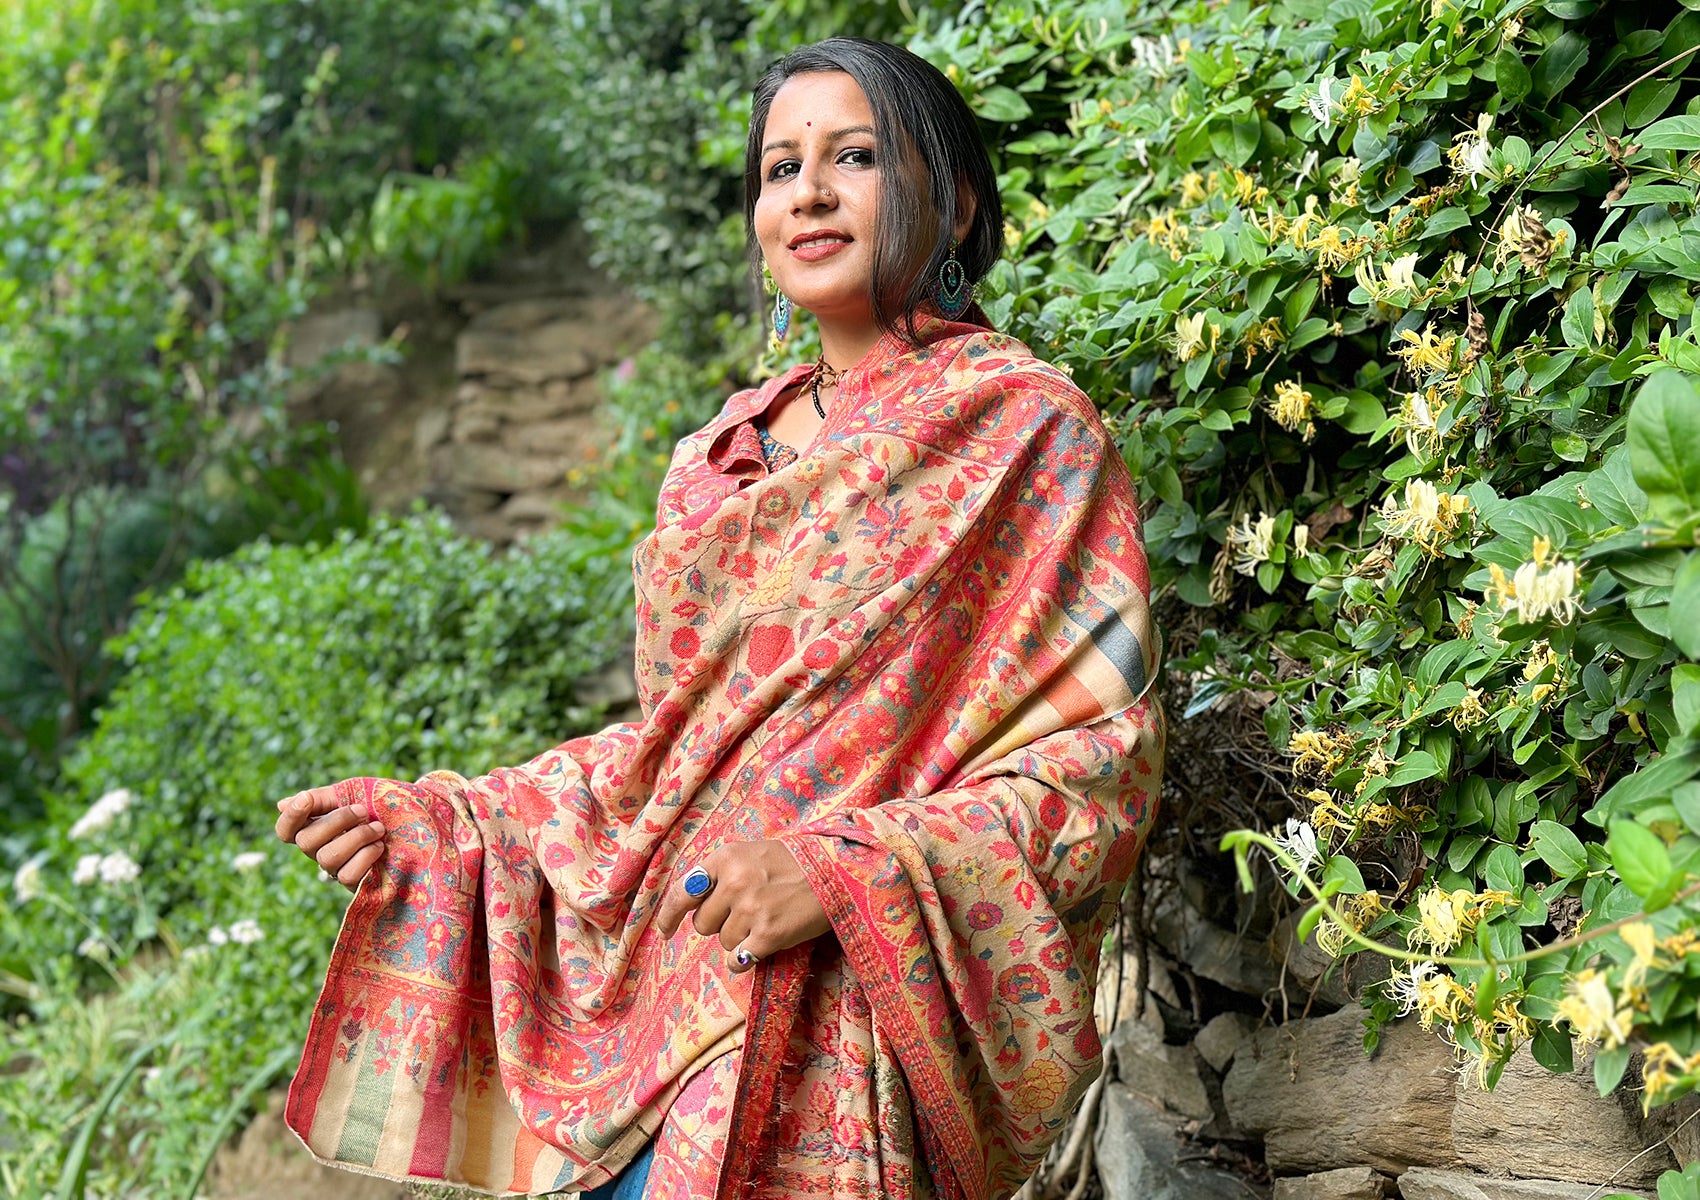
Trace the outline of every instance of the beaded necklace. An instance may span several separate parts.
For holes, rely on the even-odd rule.
[[[823,355],[813,367],[808,378],[808,385],[813,405],[818,416],[824,420],[826,415],[820,395],[820,390],[823,380],[827,385],[836,386],[842,373],[825,362]]]

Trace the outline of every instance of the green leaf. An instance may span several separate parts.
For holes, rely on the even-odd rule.
[[[1594,1060],[1594,1080],[1598,1093],[1602,1096],[1609,1095],[1622,1079],[1630,1057],[1631,1049],[1627,1044],[1608,1050],[1601,1050],[1596,1053]]]
[[[1004,86],[993,86],[973,97],[971,104],[982,118],[994,122],[1012,123],[1023,120],[1031,115],[1032,108],[1021,95],[1012,89]]]
[[[1561,329],[1567,344],[1578,349],[1587,349],[1594,341],[1595,304],[1591,289],[1584,285],[1571,295],[1565,306]]]
[[[1432,754],[1421,750],[1415,750],[1404,755],[1389,775],[1389,786],[1402,786],[1431,778],[1439,773],[1439,764]]]
[[[1341,893],[1349,895],[1361,895],[1368,889],[1356,863],[1346,855],[1342,853],[1331,856],[1325,868],[1322,879],[1322,886],[1331,893]]]
[[[1681,651],[1691,659],[1700,659],[1700,551],[1689,551],[1672,584],[1669,619],[1671,637]]]
[[[1517,853],[1511,846],[1502,844],[1495,847],[1488,855],[1483,868],[1483,876],[1490,888],[1515,894],[1521,891],[1524,883],[1524,873]]]
[[[1666,118],[1651,125],[1634,139],[1645,149],[1673,150],[1685,153],[1700,151],[1700,116],[1684,115]]]
[[[1531,74],[1514,48],[1508,45],[1500,50],[1494,61],[1495,77],[1499,91],[1507,103],[1518,103],[1532,90]]]
[[[1532,94],[1537,98],[1543,100],[1553,97],[1573,80],[1589,57],[1590,40],[1574,30],[1567,30],[1556,39],[1539,58],[1532,72]]]
[[[1640,388],[1630,412],[1628,443],[1634,479],[1648,497],[1648,512],[1651,519],[1678,525],[1700,514],[1700,394],[1686,374],[1666,368],[1650,376]]]
[[[1700,729],[1700,667],[1692,664],[1679,664],[1672,670],[1673,708],[1679,731],[1684,734],[1692,734]]]
[[[1700,782],[1688,782],[1674,789],[1671,796],[1671,803],[1690,832],[1700,833]]]
[[[1538,1025],[1531,1043],[1531,1052],[1537,1063],[1553,1074],[1568,1074],[1574,1070],[1572,1039],[1567,1032],[1561,1030],[1550,1024],[1543,1023]]]
[[[1609,452],[1602,461],[1600,468],[1590,473],[1582,485],[1589,502],[1614,524],[1627,527],[1637,524],[1646,506],[1646,497],[1634,479],[1627,450],[1620,446]]]
[[[1296,927],[1296,938],[1301,943],[1307,942],[1317,926],[1326,914],[1320,904],[1313,904],[1301,917]]]
[[[1540,820],[1533,825],[1531,831],[1532,846],[1539,857],[1553,871],[1555,878],[1576,877],[1585,870],[1587,863],[1586,852],[1581,841],[1571,829],[1552,820]]]
[[[1631,129],[1638,129],[1660,116],[1676,98],[1679,90],[1677,80],[1655,79],[1645,80],[1631,91],[1625,102],[1625,125]]]
[[[1612,822],[1606,845],[1613,866],[1629,889],[1644,900],[1656,894],[1666,886],[1672,874],[1672,866],[1667,849],[1659,837],[1633,820],[1621,819]]]

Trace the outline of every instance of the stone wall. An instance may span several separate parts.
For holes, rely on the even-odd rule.
[[[1693,1100],[1644,1118],[1632,1089],[1601,1099],[1593,1086],[1591,1061],[1579,1046],[1575,1072],[1554,1076],[1533,1061],[1526,1048],[1516,1055],[1493,1092],[1483,1091],[1437,1035],[1406,1019],[1386,1028],[1373,1056],[1363,1052],[1364,1012],[1355,997],[1386,974],[1385,960],[1360,955],[1335,964],[1313,946],[1295,943],[1292,916],[1278,920],[1267,905],[1230,901],[1205,886],[1168,888],[1154,906],[1143,968],[1132,951],[1123,958],[1120,1012],[1111,1014],[1113,983],[1101,997],[1099,1020],[1108,1033],[1113,1076],[1104,1089],[1095,1134],[1097,1169],[1107,1200],[1174,1200],[1259,1195],[1279,1200],[1593,1200],[1617,1193],[1649,1197],[1660,1172],[1700,1159],[1700,1120],[1681,1125],[1697,1108]],[[1198,864],[1166,864],[1169,877],[1199,882],[1212,876]]]
[[[579,239],[567,235],[538,251],[513,253],[488,275],[433,298],[392,280],[377,286],[359,280],[322,302],[293,329],[289,363],[310,372],[292,398],[295,418],[332,422],[345,455],[377,509],[401,510],[419,496],[444,510],[469,534],[503,544],[555,522],[562,504],[576,497],[567,472],[590,461],[600,441],[598,374],[647,342],[656,334],[654,316],[592,269]],[[388,363],[337,360],[387,343],[400,352]]]

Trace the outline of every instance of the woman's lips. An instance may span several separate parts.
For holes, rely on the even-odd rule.
[[[846,248],[852,243],[848,239],[843,240],[835,238],[808,242],[791,249],[791,253],[800,260],[806,262],[814,262],[822,260]]]

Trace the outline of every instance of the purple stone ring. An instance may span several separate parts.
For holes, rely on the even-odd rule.
[[[757,961],[757,956],[740,946],[734,953],[734,958],[740,967],[747,968]]]
[[[686,894],[694,898],[701,898],[710,892],[714,885],[713,879],[704,867],[699,866],[694,868],[684,876],[682,883],[683,888]]]

